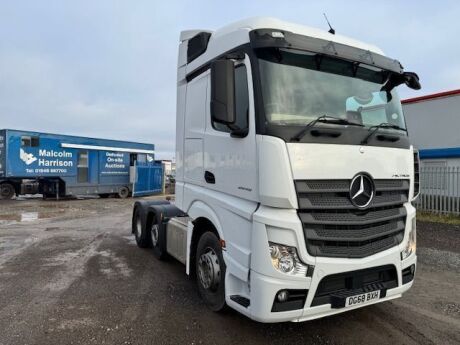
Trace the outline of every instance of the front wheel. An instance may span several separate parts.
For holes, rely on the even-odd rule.
[[[214,311],[220,311],[224,309],[226,305],[225,300],[225,278],[226,266],[223,257],[220,242],[217,236],[211,232],[206,232],[201,237],[197,246],[196,261],[196,269],[198,289],[202,298],[210,309]]]

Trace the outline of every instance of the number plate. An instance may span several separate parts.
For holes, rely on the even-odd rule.
[[[378,291],[373,291],[362,294],[351,296],[346,298],[345,307],[351,307],[357,305],[365,304],[372,301],[376,300],[380,298],[380,290],[376,290]]]

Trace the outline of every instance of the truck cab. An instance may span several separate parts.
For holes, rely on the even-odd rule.
[[[181,32],[177,76],[176,165],[175,202],[136,202],[133,216],[133,231],[140,247],[152,247],[157,258],[172,256],[185,264],[187,273],[196,277],[199,293],[211,309],[220,310],[226,305],[255,320],[263,322],[305,321],[400,297],[412,286],[416,265],[415,242],[415,209],[410,202],[418,195],[418,155],[410,143],[396,87],[403,84],[415,89],[420,88],[417,74],[404,71],[399,61],[386,57],[378,47],[324,31],[269,18],[252,18],[235,23],[216,31],[193,30]]]

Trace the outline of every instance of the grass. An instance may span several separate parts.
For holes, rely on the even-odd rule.
[[[416,216],[418,221],[422,221],[440,223],[454,225],[460,225],[460,216],[456,215],[448,214],[439,214],[427,212],[423,212],[419,211]]]

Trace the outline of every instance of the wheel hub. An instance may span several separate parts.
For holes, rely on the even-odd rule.
[[[139,239],[140,237],[141,239],[142,233],[142,223],[140,217],[138,217],[136,224],[136,233]]]
[[[153,224],[151,228],[151,231],[152,243],[154,247],[157,246],[159,237],[159,225],[157,224]]]
[[[205,289],[216,290],[219,284],[221,271],[218,256],[212,248],[207,248],[204,254],[199,257],[198,264],[198,274],[200,281],[202,285]]]

